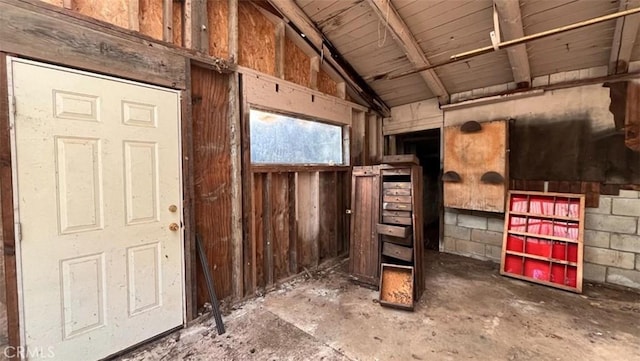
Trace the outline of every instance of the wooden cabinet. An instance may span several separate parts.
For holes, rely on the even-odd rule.
[[[382,278],[380,286],[380,304],[410,309],[419,298],[424,290],[424,281],[422,261],[423,251],[423,214],[422,193],[423,189],[422,168],[416,165],[380,165],[381,197],[380,221],[376,226],[381,252],[381,266]],[[413,283],[407,288],[407,282]]]
[[[374,287],[378,287],[380,253],[376,230],[376,226],[379,222],[380,196],[380,166],[355,166],[352,171],[351,211],[350,228],[350,249],[349,272],[352,278],[356,281]]]
[[[424,288],[424,281],[422,264],[423,246],[422,167],[415,165],[384,165],[354,167],[352,175],[350,251],[349,272],[354,281],[377,288],[381,287],[381,304],[412,309],[414,302],[418,300]],[[387,300],[383,298],[383,290],[385,295],[401,295],[397,300]],[[390,273],[380,281],[381,271],[386,266]]]

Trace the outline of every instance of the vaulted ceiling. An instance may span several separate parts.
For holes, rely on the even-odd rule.
[[[509,89],[530,87],[535,78],[555,73],[579,70],[601,75],[627,72],[629,62],[640,59],[640,44],[636,43],[640,18],[637,14],[606,21],[488,53],[420,72],[415,70],[449,61],[454,55],[492,45],[491,34],[498,22],[502,42],[515,39],[629,9],[640,7],[640,1],[635,0],[285,0],[269,1],[294,23],[290,11],[298,11],[325,39],[389,107],[437,97],[441,103],[448,103],[452,94],[490,87]],[[413,74],[397,77],[409,71]]]

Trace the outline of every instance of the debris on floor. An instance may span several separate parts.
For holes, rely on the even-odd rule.
[[[311,271],[265,295],[244,303],[224,318],[228,333],[221,336],[216,335],[213,321],[209,320],[175,333],[120,358],[129,361],[174,360],[574,360],[640,360],[640,294],[629,290],[621,290],[586,283],[581,295],[499,276],[498,265],[458,256],[428,252],[425,259],[426,290],[413,312],[384,308],[377,303],[378,292],[357,286],[348,280],[345,263],[337,268],[320,272]]]

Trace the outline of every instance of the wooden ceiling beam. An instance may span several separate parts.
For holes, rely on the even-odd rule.
[[[638,31],[640,24],[640,14],[635,14],[623,17],[617,19],[610,56],[608,70],[609,75],[624,73],[628,71],[628,66],[631,58],[632,50],[635,44]],[[620,0],[619,12],[640,6],[640,1],[634,0]]]
[[[524,33],[521,13],[519,1],[509,0],[494,0],[495,7],[499,16],[499,22],[502,34],[502,41],[517,39],[524,37]],[[527,52],[526,45],[524,44],[506,49],[511,67],[514,80],[518,85],[518,87],[525,88],[529,87],[531,83],[531,76],[529,60]]]
[[[394,38],[415,68],[423,67],[427,67],[431,65],[422,49],[409,28],[389,0],[366,0],[370,5],[381,21],[392,34]],[[450,95],[434,69],[418,72],[432,92],[438,97],[440,104],[445,104],[449,102]]]
[[[271,5],[277,10],[299,35],[307,39],[308,43],[314,47],[317,54],[321,56],[323,61],[325,61],[334,68],[353,90],[369,104],[373,110],[377,111],[386,116],[391,113],[388,106],[385,103],[369,86],[350,66],[349,64],[341,60],[341,56],[325,38],[322,33],[313,22],[295,2],[294,0],[268,0]]]

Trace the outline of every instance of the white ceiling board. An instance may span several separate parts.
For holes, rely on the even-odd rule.
[[[548,7],[549,3],[559,2],[546,0],[528,1],[521,1],[521,10],[524,29],[526,35],[528,35],[601,16],[617,12],[619,6],[617,1],[601,1],[587,0],[573,1],[561,4],[551,8]],[[610,22],[615,24],[615,19]],[[590,27],[584,28],[589,29]]]
[[[414,69],[412,64],[379,17],[364,0],[295,0],[310,17],[336,49],[369,84],[388,105],[394,106],[434,97],[418,74],[391,80],[372,80],[373,75],[396,74]],[[391,4],[407,26],[430,63],[435,64],[449,60],[454,55],[491,45],[490,33],[493,29],[493,0],[391,0]],[[532,77],[587,68],[608,66],[616,21],[614,20],[541,39],[526,44]],[[603,0],[519,0],[524,35],[528,35],[617,12],[619,8],[619,1]],[[506,50],[499,50],[463,61],[435,68],[435,72],[440,78],[449,93],[458,93],[513,82],[513,74]],[[640,42],[633,46],[631,60],[640,60]],[[381,10],[384,20],[384,5]]]
[[[392,80],[382,80],[371,83],[372,87],[390,107],[414,102],[419,100],[433,98],[434,96],[427,86],[423,79],[419,75],[415,74],[414,75]]]
[[[482,10],[491,9],[493,1],[489,0],[461,1],[428,1],[418,1],[398,9],[399,13],[410,27],[422,31],[436,27],[450,22],[462,17],[464,17]],[[398,2],[392,0],[393,5]]]
[[[349,9],[357,6],[360,2],[360,0],[328,0],[324,1],[313,1],[301,9],[319,26],[330,21]]]
[[[479,56],[463,62],[454,63],[437,69],[438,74],[447,88],[452,93],[506,83],[513,81],[513,76],[507,54],[505,50],[500,50],[495,52]]]
[[[639,39],[635,42],[633,49],[632,48],[631,61],[633,61],[640,60],[640,29],[635,39]]]
[[[574,70],[604,65],[608,65],[615,23],[607,22],[590,26],[589,31],[579,29],[552,37],[531,42],[527,44],[532,76],[534,77],[549,74],[560,71]]]

